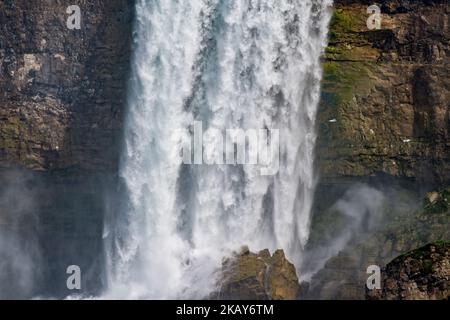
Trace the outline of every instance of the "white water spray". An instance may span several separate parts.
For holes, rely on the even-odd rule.
[[[313,171],[313,150],[315,142],[315,120],[320,91],[321,68],[319,59],[326,42],[331,0],[242,0],[238,1],[204,0],[179,1],[173,0],[138,0],[136,6],[135,49],[126,125],[124,154],[120,173],[126,187],[127,205],[119,217],[108,226],[106,231],[109,279],[107,296],[113,298],[203,298],[215,288],[214,272],[219,268],[223,257],[247,244],[253,250],[282,248],[297,266],[301,261],[302,248],[308,238],[310,219],[309,215],[315,183]],[[276,176],[262,176],[257,165],[184,165],[172,160],[178,157],[183,146],[179,138],[180,129],[188,139],[195,121],[203,122],[203,130],[252,129],[277,129],[280,133],[280,170]]]

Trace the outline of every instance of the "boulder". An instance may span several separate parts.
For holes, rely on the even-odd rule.
[[[387,265],[382,272],[382,286],[381,290],[371,290],[366,292],[367,299],[376,300],[444,300],[450,298],[450,242],[436,242],[410,252],[397,258]]]
[[[296,272],[295,266],[287,260],[283,250],[277,250],[272,256],[267,249],[263,250],[258,253],[253,253],[245,246],[240,253],[236,253],[233,257],[225,259],[222,266],[222,276],[219,285],[219,291],[213,294],[213,298],[218,299],[241,300],[293,300],[297,298],[300,286]]]

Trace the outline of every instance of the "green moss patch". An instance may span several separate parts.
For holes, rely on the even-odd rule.
[[[356,93],[361,93],[370,86],[370,64],[361,62],[344,62],[328,61],[324,63],[324,68],[322,102],[330,106],[337,106],[348,102],[353,99],[353,98]]]
[[[341,9],[335,9],[333,13],[333,15],[331,19],[330,26],[331,33],[330,34],[331,37],[336,39],[340,38],[340,34],[343,32],[347,33],[352,31],[355,26],[357,21],[356,21],[355,17],[354,17],[343,10]]]

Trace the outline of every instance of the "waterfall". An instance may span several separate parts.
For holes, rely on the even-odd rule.
[[[126,194],[126,203],[114,221],[109,221],[105,230],[108,278],[107,296],[113,298],[203,298],[213,290],[216,283],[216,272],[221,265],[222,258],[246,244],[252,250],[282,248],[297,266],[301,264],[302,250],[308,238],[311,206],[315,184],[313,165],[313,151],[316,139],[315,121],[320,92],[321,69],[320,56],[326,44],[331,0],[242,0],[238,1],[212,0],[138,0],[136,6],[136,20],[134,32],[134,53],[128,100],[128,113],[125,125],[125,140],[120,172]],[[203,144],[220,153],[221,145],[207,133],[236,129],[272,132],[266,140],[275,142],[274,130],[279,133],[279,169],[272,175],[261,175],[261,165],[249,164],[189,164],[178,161],[187,140],[191,141],[195,123],[202,123]]]

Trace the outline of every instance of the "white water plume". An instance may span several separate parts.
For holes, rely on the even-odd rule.
[[[136,5],[135,48],[130,87],[121,176],[126,187],[127,204],[118,218],[107,227],[109,284],[106,296],[112,298],[203,298],[215,288],[214,272],[220,267],[221,259],[245,244],[252,250],[282,248],[293,262],[300,266],[303,247],[309,236],[310,211],[315,183],[313,168],[313,151],[315,143],[315,120],[320,91],[321,70],[320,56],[326,44],[331,0],[244,0],[238,1],[204,0],[179,1],[173,0],[138,0]],[[178,134],[182,128],[186,139],[190,138],[194,121],[202,121],[204,130],[254,129],[280,129],[280,170],[275,176],[261,176],[259,167],[254,165],[184,165],[172,160],[179,157],[182,146]]]

